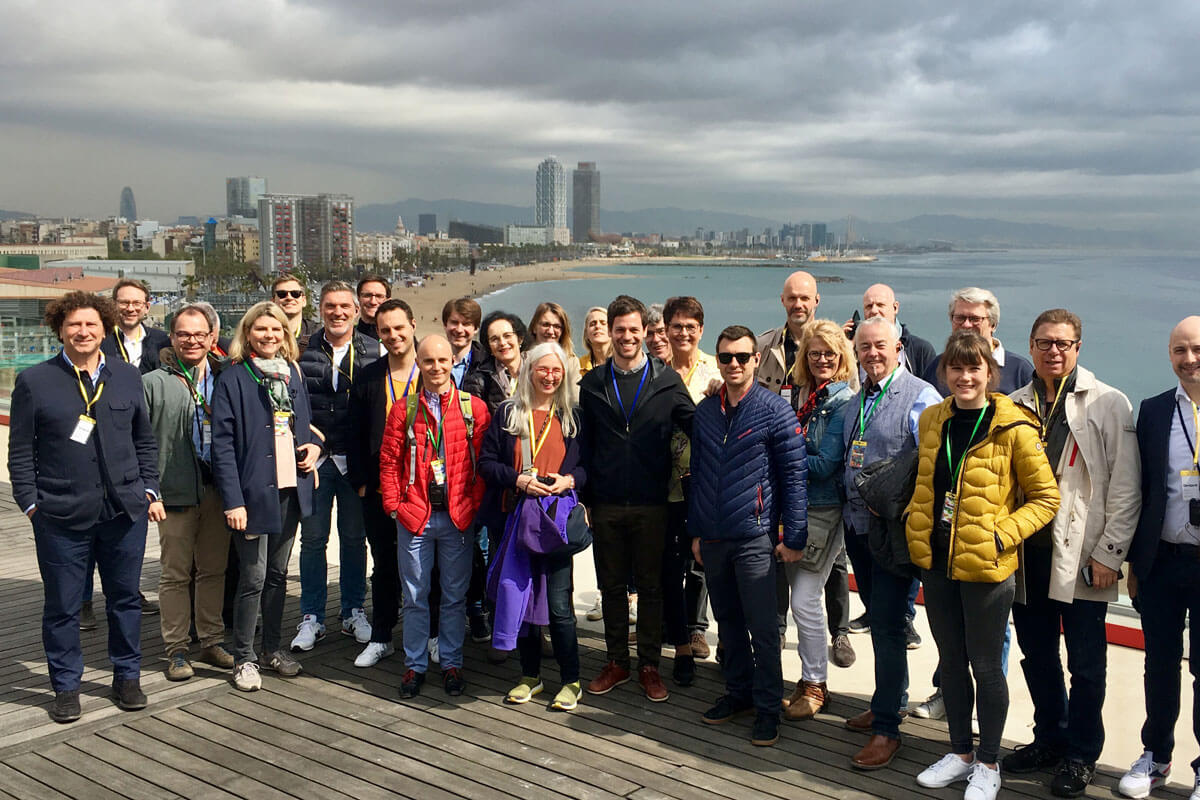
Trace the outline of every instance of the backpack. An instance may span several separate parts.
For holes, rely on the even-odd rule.
[[[417,447],[415,435],[415,419],[420,398],[420,392],[409,392],[406,401],[406,439],[409,444],[409,473],[408,486],[412,486],[415,482],[415,475],[417,459]],[[471,395],[462,392],[455,388],[461,413],[465,421],[467,444],[472,468],[471,485],[476,481],[476,455],[473,445],[474,423]]]

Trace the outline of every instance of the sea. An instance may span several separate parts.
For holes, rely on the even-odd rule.
[[[1200,253],[1185,253],[1058,250],[1009,250],[1001,251],[880,255],[876,263],[800,265],[780,260],[767,261],[618,263],[582,271],[604,272],[615,277],[544,281],[513,285],[479,299],[485,314],[499,308],[519,315],[526,323],[539,302],[550,300],[560,303],[569,315],[577,350],[582,340],[582,321],[589,306],[605,306],[618,294],[631,294],[649,305],[676,295],[694,295],[705,308],[705,328],[700,347],[712,353],[718,333],[727,325],[743,324],[758,332],[783,324],[785,317],[779,297],[784,278],[798,268],[817,276],[820,301],[816,316],[844,323],[861,304],[862,292],[877,281],[892,286],[900,302],[900,320],[940,351],[949,333],[948,306],[952,290],[974,285],[994,291],[1000,302],[1000,320],[996,335],[1008,350],[1028,357],[1030,326],[1041,311],[1062,306],[1078,314],[1084,322],[1080,363],[1097,374],[1099,379],[1124,391],[1134,405],[1176,384],[1167,355],[1169,332],[1180,319],[1200,312]]]

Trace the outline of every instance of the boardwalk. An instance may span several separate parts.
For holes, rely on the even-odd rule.
[[[105,654],[105,626],[84,635],[83,720],[67,727],[50,723],[46,710],[51,698],[40,643],[41,592],[29,524],[7,503],[0,514],[0,784],[0,798],[314,798],[412,798],[637,799],[934,797],[961,798],[961,786],[931,792],[915,786],[914,775],[946,751],[943,724],[908,720],[904,725],[905,744],[892,769],[860,774],[845,767],[865,738],[842,727],[842,719],[865,708],[863,695],[838,694],[829,712],[806,724],[785,723],[779,745],[767,749],[750,746],[748,719],[714,728],[699,724],[699,715],[721,690],[716,664],[701,663],[695,687],[674,688],[667,704],[650,705],[631,682],[602,698],[586,696],[576,713],[551,713],[545,708],[557,687],[557,668],[547,663],[548,693],[521,707],[505,706],[502,697],[518,676],[514,658],[500,667],[486,663],[482,645],[466,645],[467,694],[448,699],[433,679],[419,699],[401,703],[396,692],[403,661],[397,656],[365,671],[351,665],[359,645],[335,632],[302,659],[305,674],[290,682],[266,673],[263,691],[246,695],[232,689],[225,674],[197,665],[197,678],[172,685],[162,675],[163,656],[156,617],[145,617],[143,686],[151,702],[145,712],[123,713],[108,699],[109,670]],[[1045,774],[1030,778],[1005,777],[1005,797],[1049,797]],[[595,675],[604,653],[595,628],[581,629],[583,675]],[[153,592],[157,574],[157,539],[152,530],[142,586]],[[1087,796],[1115,797],[1116,770],[1109,765]],[[296,620],[299,588],[294,569],[285,621]],[[1186,797],[1178,777],[1166,797]],[[336,617],[336,579],[331,575],[331,616]],[[1129,710],[1140,725],[1141,709]]]

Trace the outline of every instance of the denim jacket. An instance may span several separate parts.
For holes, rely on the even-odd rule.
[[[846,500],[842,483],[845,452],[843,432],[844,417],[843,408],[856,394],[845,381],[830,383],[828,395],[815,410],[809,423],[805,438],[808,462],[808,502],[810,507],[839,506]]]

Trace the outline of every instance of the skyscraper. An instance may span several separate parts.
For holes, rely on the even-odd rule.
[[[119,209],[119,216],[131,222],[135,221],[137,217],[136,205],[132,188],[127,186],[121,189]]]
[[[437,216],[435,213],[431,214],[418,214],[418,235],[425,236],[437,233]]]
[[[556,158],[550,156],[540,163],[537,169],[535,185],[535,225],[548,228],[566,228],[565,170]]]
[[[600,174],[594,162],[579,162],[573,174],[573,224],[572,233],[574,242],[588,242],[590,233],[599,232],[598,214],[600,205]]]
[[[291,194],[264,194],[259,198],[260,256],[261,265],[265,273],[287,272],[301,266],[313,268],[322,267],[351,268],[353,263],[353,197],[341,194],[297,195]]]
[[[256,218],[258,214],[258,199],[267,192],[267,183],[265,178],[251,176],[226,178],[227,217],[235,217]]]

